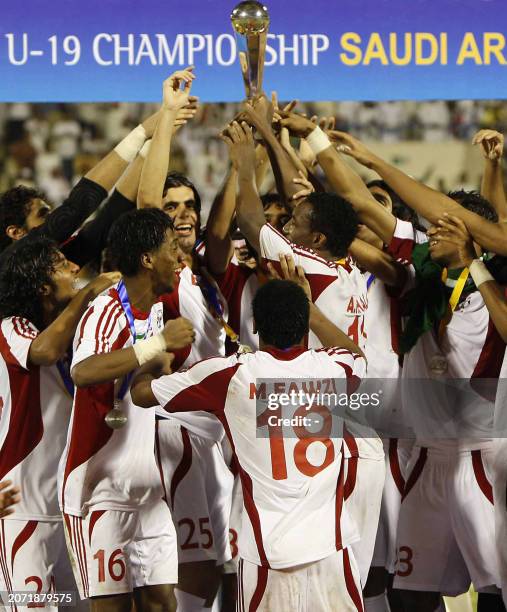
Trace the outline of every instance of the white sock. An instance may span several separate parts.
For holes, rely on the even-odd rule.
[[[364,606],[365,612],[390,612],[390,606],[389,606],[386,593],[385,592],[381,594],[373,597],[364,598]]]
[[[177,612],[201,612],[211,609],[209,608],[205,608],[205,599],[199,597],[176,588],[174,591],[177,602]]]

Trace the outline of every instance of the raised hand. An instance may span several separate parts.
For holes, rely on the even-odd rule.
[[[463,267],[469,267],[472,262],[477,256],[474,247],[472,238],[464,222],[459,218],[445,213],[442,219],[438,220],[438,226],[430,228],[427,233],[430,240],[430,245],[434,241],[444,241],[449,242],[457,246],[460,262]]]
[[[167,350],[176,350],[187,346],[193,343],[195,339],[195,331],[192,324],[188,319],[181,317],[176,319],[167,321],[164,327],[163,333],[166,344]]]
[[[234,121],[227,126],[219,137],[228,145],[230,158],[234,168],[241,174],[250,176],[250,173],[255,174],[256,163],[256,155],[252,131],[251,127],[245,122],[240,123]]]
[[[472,140],[472,145],[480,145],[485,158],[494,161],[499,161],[503,155],[504,143],[504,135],[495,130],[489,129],[483,129],[475,134]]]
[[[198,108],[198,97],[194,96],[189,96],[189,100],[187,105],[180,109],[177,114],[176,118],[174,122],[174,131],[178,130],[190,120],[194,118],[197,112]]]
[[[306,197],[315,191],[313,184],[307,179],[304,173],[300,169],[298,178],[294,178],[292,182],[295,184],[301,185],[302,189],[292,196],[291,200],[297,200]]]
[[[271,279],[288,280],[295,283],[303,289],[309,301],[312,301],[310,284],[305,275],[304,270],[301,266],[296,266],[293,257],[288,254],[281,253],[279,256],[281,273],[278,273],[271,261],[267,263]]]
[[[195,76],[193,73],[194,67],[191,66],[183,70],[174,72],[171,76],[164,81],[163,86],[163,108],[174,111],[178,111],[187,105],[189,102],[191,86]],[[183,84],[183,89],[181,88]]]
[[[282,128],[287,128],[290,134],[301,138],[305,138],[315,129],[316,125],[309,119],[306,116],[290,111],[281,110],[277,113],[280,118],[280,124]]]
[[[337,145],[337,149],[339,152],[347,154],[366,167],[371,167],[374,157],[373,153],[360,141],[347,133],[335,130],[328,130],[327,134],[330,140]]]

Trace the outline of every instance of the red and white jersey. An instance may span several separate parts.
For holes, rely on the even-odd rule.
[[[38,330],[27,318],[9,317],[0,323],[0,480],[8,479],[22,488],[21,502],[16,507],[15,513],[5,519],[15,519],[49,521],[61,521],[56,485],[58,466],[65,444],[72,403],[72,399],[63,382],[56,366],[42,367],[27,364],[31,342],[40,334]]]
[[[248,346],[253,350],[258,350],[258,335],[253,333],[253,325],[252,302],[260,284],[257,270],[253,270],[239,264],[237,259],[234,255],[223,274],[216,277],[217,283],[228,305],[228,322],[231,327],[239,336],[241,343]],[[234,352],[238,349],[234,345],[228,353]]]
[[[368,300],[365,276],[348,257],[342,264],[325,260],[310,249],[295,245],[270,225],[266,224],[260,229],[260,240],[261,254],[264,259],[274,262],[278,262],[280,253],[290,254],[294,258],[295,264],[303,267],[311,288],[312,300],[325,315],[338,327],[345,333],[364,351],[366,345],[367,331],[365,324],[365,316],[368,306]],[[320,348],[321,344],[315,335],[310,331],[308,342],[309,348]]]
[[[172,292],[164,295],[161,300],[164,307],[164,316],[166,320],[181,317],[189,319],[193,324],[196,334],[196,339],[193,344],[179,351],[175,351],[175,365],[177,369],[188,367],[201,360],[214,356],[224,356],[226,335],[223,327],[210,310],[196,277],[189,267],[185,266],[179,274],[178,284]],[[217,287],[218,297],[224,309],[224,320],[228,318],[227,302]]]
[[[489,445],[493,426],[493,416],[494,386],[480,379],[498,379],[505,352],[505,344],[499,336],[479,291],[475,291],[464,298],[457,306],[439,343],[437,330],[429,330],[420,337],[415,347],[405,356],[402,377],[402,390],[404,411],[421,446],[467,450],[479,449]],[[406,263],[408,272],[407,289],[415,284],[415,271],[411,263],[411,254],[415,244],[413,228],[408,223],[398,221],[389,251],[395,258]],[[446,370],[443,374],[435,370],[435,357],[445,364]],[[447,387],[444,382],[451,379],[456,382]],[[457,394],[457,380],[462,387],[461,393]]]
[[[343,263],[327,261],[310,249],[303,248],[292,243],[270,225],[266,224],[261,228],[260,237],[261,254],[264,259],[277,263],[281,253],[291,254],[296,264],[302,266],[310,285],[313,301],[326,317],[349,336],[365,352],[367,333],[365,321],[368,304],[366,277],[348,257]],[[383,448],[380,440],[374,431],[356,423],[347,423],[348,430],[354,437],[346,436],[347,447],[352,456],[379,459],[383,459]],[[308,347],[317,349],[323,345],[311,331],[308,337]]]
[[[143,409],[133,405],[129,389],[121,402],[121,408],[129,420],[121,429],[111,429],[105,422],[106,415],[112,409],[123,380],[76,389],[66,447],[59,470],[59,493],[62,509],[65,513],[85,517],[91,506],[95,510],[137,510],[140,505],[163,496],[162,486],[155,458],[155,408]],[[99,296],[89,305],[78,326],[74,341],[74,352],[72,367],[93,355],[106,353],[132,346],[133,340],[128,321],[115,288]],[[161,303],[156,303],[148,315],[132,308],[137,337],[149,337],[163,330],[163,313]]]
[[[239,543],[240,556],[254,564],[275,568],[289,567],[322,559],[356,540],[358,536],[350,526],[342,534],[343,476],[342,464],[343,420],[332,416],[328,408],[316,405],[309,410],[305,399],[296,401],[286,409],[269,407],[268,402],[274,399],[263,379],[276,379],[277,394],[297,389],[304,390],[309,373],[318,372],[322,392],[331,392],[334,379],[344,379],[344,387],[355,390],[365,370],[365,360],[342,349],[306,350],[300,347],[286,350],[268,349],[248,354],[206,360],[195,365],[185,372],[162,377],[152,382],[152,389],[161,407],[156,414],[180,413],[205,405],[206,411],[222,422],[236,458],[243,489],[244,507]],[[280,424],[280,415],[297,414],[322,425],[318,439],[311,436],[305,426]]]

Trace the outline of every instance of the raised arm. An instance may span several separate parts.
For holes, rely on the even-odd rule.
[[[485,158],[485,164],[481,187],[481,195],[490,202],[496,211],[500,222],[507,222],[507,201],[504,188],[502,161],[504,146],[504,136],[500,133],[494,130],[480,130],[473,138],[473,145],[479,145]]]
[[[393,260],[393,258],[388,254],[362,240],[356,238],[349,248],[349,252],[362,269],[366,270],[372,274],[386,285],[396,287],[403,287],[406,281],[406,271],[404,267]]]
[[[310,120],[295,113],[282,112],[281,124],[289,129],[291,133],[305,139],[315,154],[330,184],[335,192],[351,203],[359,215],[362,222],[369,227],[387,244],[391,241],[396,223],[395,217],[385,209],[379,206],[359,175],[348,164],[343,161],[324,132]]]
[[[84,288],[80,290],[58,317],[34,339],[30,346],[28,357],[30,365],[49,366],[54,364],[65,355],[70,346],[78,324],[90,301],[120,279],[120,273],[102,273]]]
[[[297,190],[294,186],[293,179],[298,177],[298,168],[295,164],[274,133],[271,125],[272,121],[273,109],[272,105],[265,96],[260,96],[253,104],[246,102],[244,106],[244,116],[249,124],[254,127],[266,146],[274,175],[276,183],[277,191],[284,203],[290,207],[294,207],[294,203],[291,198]]]
[[[189,104],[189,99],[192,82],[195,77],[192,66],[185,70],[173,73],[163,84],[163,101],[151,144],[141,174],[138,196],[138,207],[161,207],[165,180],[168,172],[170,156],[170,146],[177,116],[179,111]]]
[[[224,131],[221,137],[228,146],[230,155],[233,165],[237,172],[238,182],[237,221],[241,231],[249,243],[259,252],[260,248],[259,241],[260,230],[266,223],[263,209],[256,183],[255,170],[256,160],[253,136],[250,126],[245,122],[239,123],[235,121]]]

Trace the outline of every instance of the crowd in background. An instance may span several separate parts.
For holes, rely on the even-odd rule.
[[[145,116],[156,109],[156,105],[120,103],[114,104],[38,104],[17,103],[0,105],[0,123],[3,135],[3,146],[0,153],[0,192],[20,183],[30,186],[36,185],[46,193],[48,199],[58,205],[68,193],[70,187]],[[301,104],[308,115],[335,116],[337,121],[336,128],[353,133],[362,140],[386,143],[405,141],[419,141],[435,143],[453,140],[469,140],[479,128],[486,126],[504,133],[507,129],[507,103],[496,101],[459,101],[455,102],[435,101],[421,102],[400,101],[396,102],[327,102]],[[223,179],[229,161],[225,149],[217,137],[217,128],[223,127],[239,106],[229,103],[202,105],[194,121],[178,135],[171,157],[172,169],[185,173],[199,186],[205,210],[209,205]],[[419,173],[422,177],[427,169],[421,166]]]

